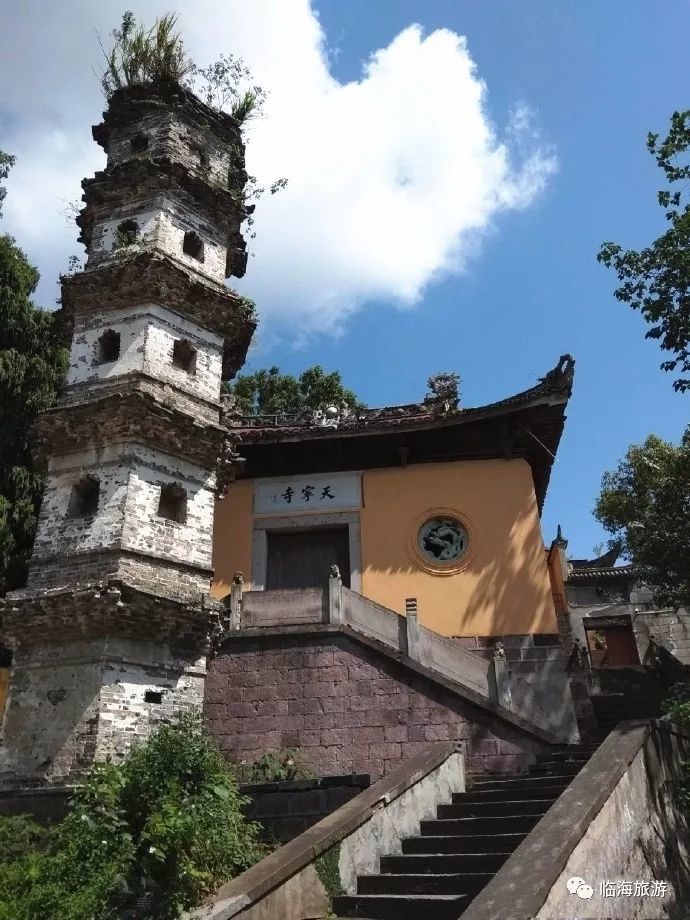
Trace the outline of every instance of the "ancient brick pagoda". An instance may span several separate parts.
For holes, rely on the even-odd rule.
[[[220,419],[220,383],[242,366],[255,325],[250,306],[224,286],[224,278],[244,274],[247,252],[239,229],[244,218],[244,149],[238,122],[205,106],[190,93],[176,86],[118,90],[93,135],[108,155],[106,168],[83,183],[85,205],[77,220],[88,255],[85,271],[62,279],[62,310],[73,332],[68,377],[59,404],[40,418],[39,437],[47,466],[47,478],[27,586],[2,602],[2,638],[14,655],[0,757],[0,789],[69,783],[96,759],[123,755],[133,738],[145,736],[154,723],[176,711],[201,705],[214,604],[209,598],[214,501],[221,483],[231,476],[237,458]]]

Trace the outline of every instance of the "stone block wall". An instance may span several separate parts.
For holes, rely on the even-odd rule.
[[[370,777],[366,775],[346,775],[319,778],[311,780],[289,781],[246,785],[240,786],[240,792],[252,799],[245,812],[248,819],[258,821],[264,828],[268,839],[286,843],[356,796],[370,785]]]
[[[116,209],[110,207],[95,218],[87,265],[91,269],[143,250],[156,250],[173,258],[198,273],[218,282],[224,282],[227,253],[227,229],[201,213],[201,208],[192,201],[185,201],[181,194],[174,199],[159,195],[143,204],[136,201]],[[121,223],[130,219],[136,222],[140,236],[137,242],[124,247],[119,246],[118,229]],[[183,251],[184,234],[189,231],[195,231],[204,243],[203,260],[198,259]]]
[[[133,443],[130,447],[116,446],[98,452],[99,458],[96,462],[91,450],[54,458],[47,478],[34,547],[29,586],[48,585],[51,569],[42,564],[51,558],[121,549],[150,554],[187,565],[195,565],[211,570],[212,528],[215,497],[215,474],[193,464]],[[74,518],[67,517],[72,487],[86,469],[100,481],[96,515]],[[180,485],[187,491],[187,518],[184,524],[159,517],[157,513],[161,487],[172,482]]]
[[[122,464],[114,453],[102,455],[95,463],[92,452],[80,451],[72,454],[55,457],[51,460],[40,510],[32,557],[32,570],[29,584],[40,583],[40,560],[57,554],[66,555],[79,552],[100,551],[116,546],[121,537],[130,473],[128,466]],[[68,518],[68,509],[73,485],[83,476],[85,469],[100,481],[97,514],[84,517]]]
[[[207,568],[211,567],[215,475],[191,464],[147,450],[143,452],[141,463],[131,470],[128,489],[124,524],[122,534],[122,546],[126,549],[144,552],[152,552],[183,563]],[[162,486],[174,483],[181,485],[187,492],[186,522],[180,523],[157,516],[157,510]]]
[[[564,655],[559,634],[508,634],[492,636],[482,636],[454,637],[454,641],[466,649],[488,658],[493,657],[497,642],[503,642],[506,657],[511,665],[515,664],[519,665],[519,669],[525,671],[529,670],[538,671],[545,661],[561,661]]]
[[[223,343],[220,337],[207,332],[176,314],[159,306],[148,304],[124,313],[120,311],[96,312],[80,316],[75,326],[66,386],[105,381],[133,372],[140,371],[200,399],[217,404],[221,377]],[[112,330],[120,335],[120,356],[115,362],[97,363],[98,338],[107,330]],[[172,364],[174,341],[185,338],[197,351],[194,373],[190,374]]]
[[[253,639],[230,639],[209,666],[204,705],[206,724],[230,760],[253,760],[265,752],[287,747],[298,749],[300,758],[319,776],[353,771],[381,777],[432,741],[457,740],[466,749],[468,768],[474,772],[512,772],[527,766],[543,746],[539,740],[408,669],[401,664],[345,636],[300,636]]]
[[[641,611],[632,616],[633,629],[641,661],[644,661],[650,639],[665,647],[683,664],[690,665],[690,611],[681,610]]]
[[[111,756],[116,760],[124,755],[134,742],[145,737],[155,725],[171,719],[176,712],[201,706],[206,661],[186,659],[157,643],[109,638],[41,644],[17,652],[14,665],[22,677],[14,679],[2,726],[2,744],[0,748],[0,789],[6,783],[14,787],[61,783],[77,777],[94,762]]]
[[[173,116],[170,112],[161,111],[149,114],[128,125],[114,129],[109,137],[108,166],[115,166],[138,155],[132,145],[132,139],[144,137],[148,146],[140,154],[151,158],[166,157],[182,165],[190,172],[218,184],[227,184],[232,154],[227,145],[222,145],[211,131],[205,131],[197,124],[193,125],[177,113]]]

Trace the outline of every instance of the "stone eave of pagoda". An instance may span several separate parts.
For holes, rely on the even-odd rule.
[[[111,444],[139,443],[212,469],[216,466],[227,435],[225,428],[209,419],[189,414],[183,394],[174,394],[168,389],[170,399],[164,403],[160,397],[166,395],[166,388],[141,374],[114,384],[101,392],[92,393],[88,401],[60,404],[43,412],[36,423],[34,436],[37,461],[43,464],[48,455],[58,456],[72,453],[81,446],[101,448]]]
[[[62,276],[63,289],[60,312],[69,337],[71,335],[76,315],[91,312],[130,309],[137,304],[156,303],[191,319],[224,339],[223,379],[233,378],[244,362],[257,322],[252,306],[234,291],[205,277],[200,277],[188,267],[156,252],[145,251],[71,276]]]
[[[497,402],[473,408],[452,408],[440,401],[428,399],[420,403],[374,409],[357,410],[334,419],[311,413],[297,416],[243,416],[227,411],[226,422],[233,433],[240,435],[242,455],[246,458],[246,466],[239,479],[355,469],[371,469],[420,463],[472,459],[525,459],[531,467],[540,512],[545,498],[552,467],[564,427],[566,407],[572,391],[574,360],[566,354],[534,387]]]
[[[182,115],[192,124],[210,130],[227,145],[241,145],[241,126],[235,118],[228,113],[212,108],[200,100],[194,93],[175,82],[158,82],[154,84],[136,85],[123,87],[117,90],[109,97],[107,110],[103,114],[103,122],[92,127],[92,137],[108,153],[111,130],[126,126],[141,119],[146,113],[160,109],[164,111],[172,105],[177,115]]]
[[[230,189],[210,185],[181,165],[166,157],[140,157],[98,172],[93,176],[82,181],[84,207],[75,220],[81,232],[77,240],[86,247],[91,246],[94,219],[97,214],[108,214],[125,202],[137,200],[144,189],[150,195],[171,195],[182,200],[188,205],[192,204],[207,221],[212,220],[221,221],[230,239],[239,238],[237,234],[230,231],[246,217],[246,209],[238,199],[237,193]]]

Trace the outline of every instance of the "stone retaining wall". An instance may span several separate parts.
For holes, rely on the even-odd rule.
[[[253,800],[246,810],[247,818],[261,823],[265,829],[268,839],[286,843],[306,830],[369,787],[371,778],[367,775],[347,775],[343,776],[329,776],[316,779],[255,784],[247,784],[240,787],[240,792]]]
[[[479,705],[475,705],[381,653],[338,632],[322,635],[305,632],[301,634],[245,638],[238,633],[225,643],[220,654],[210,662],[204,705],[206,725],[229,758],[253,760],[267,751],[296,747],[307,766],[319,775],[355,772],[381,777],[434,741],[460,741],[466,750],[468,770],[475,772],[512,772],[526,767],[544,746],[536,736],[518,728]]]

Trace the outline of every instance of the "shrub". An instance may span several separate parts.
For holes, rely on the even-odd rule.
[[[266,851],[259,838],[260,825],[245,821],[242,811],[248,800],[239,795],[234,777],[214,743],[202,733],[198,720],[188,716],[157,730],[147,742],[134,749],[121,766],[106,764],[95,766],[83,786],[75,793],[67,816],[54,831],[47,850],[34,849],[0,865],[0,920],[136,920],[171,920],[261,858]],[[20,849],[19,839],[35,832],[18,824],[14,830],[14,852]],[[12,828],[5,826],[5,835],[12,838]]]
[[[104,51],[106,59],[106,67],[101,79],[101,86],[107,98],[122,87],[152,84],[180,84],[193,70],[193,64],[185,53],[181,37],[175,30],[177,15],[168,13],[156,19],[154,25],[148,30],[136,23],[133,14],[129,11],[124,14],[120,28],[113,31],[112,35],[115,40],[113,47],[109,52]]]
[[[297,753],[289,749],[276,752],[270,752],[263,755],[255,761],[250,763],[244,761],[233,766],[238,782],[253,784],[313,778],[314,774],[305,766],[299,762]]]
[[[685,728],[690,728],[690,684],[679,683],[674,685],[671,689],[671,695],[663,702],[662,707],[663,712],[669,714],[674,722]]]

